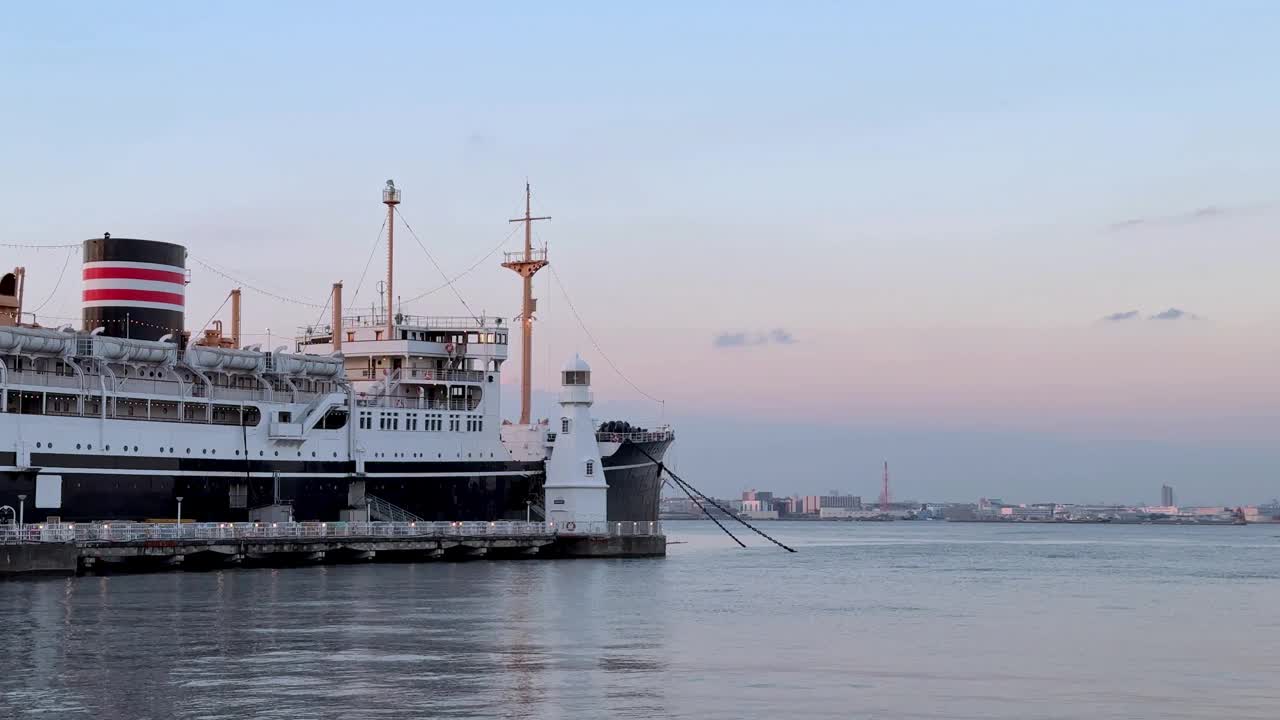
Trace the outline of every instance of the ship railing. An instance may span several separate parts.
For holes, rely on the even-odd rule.
[[[524,250],[504,252],[504,262],[509,263],[538,262],[545,262],[547,259],[547,247],[531,248],[527,259]]]
[[[670,428],[651,431],[619,433],[613,432],[596,432],[597,442],[611,442],[615,443],[630,442],[634,443],[667,441],[674,438],[674,433]]]
[[[425,329],[464,330],[474,330],[504,327],[504,319],[499,317],[444,316],[427,316],[399,314],[394,318],[396,327],[409,327]],[[344,316],[342,322],[344,328],[386,328],[386,314],[372,314]]]
[[[398,373],[395,379],[401,383],[413,381],[447,381],[484,382],[486,372],[477,370],[441,370],[425,368],[402,368],[397,370],[385,369],[361,369],[357,375],[361,379],[374,379],[385,378],[394,373]]]
[[[548,523],[548,526],[553,527],[557,535],[576,536],[609,536],[613,537],[634,536],[659,536],[663,534],[662,523],[657,521],[557,521]]]
[[[190,401],[202,403],[209,401],[209,389],[202,383],[188,384],[184,395],[184,386],[176,381],[159,378],[148,378],[132,376],[120,376],[118,390],[108,389],[108,397],[145,399],[150,398],[177,401]],[[89,398],[100,397],[101,392],[98,375],[86,375],[86,386],[82,387],[78,377],[55,373],[25,370],[15,371],[9,370],[6,386],[13,391],[25,387],[38,388],[48,392],[52,390],[65,389],[72,395],[82,395]],[[265,401],[270,399],[281,400],[285,397],[279,390],[271,396],[259,388],[250,388],[220,385],[215,385],[212,390],[213,402],[226,401]],[[298,391],[299,399],[303,400],[314,394],[322,396],[326,392],[314,393],[307,391]]]
[[[357,406],[362,407],[391,408],[397,409],[470,412],[474,411],[479,407],[479,403],[474,403],[463,400],[434,401],[412,397],[379,395],[375,396],[357,397]]]

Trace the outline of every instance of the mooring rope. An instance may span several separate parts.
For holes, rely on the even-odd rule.
[[[752,525],[717,503],[714,499],[709,497],[682,479],[657,459],[637,444],[636,449],[652,461],[658,465],[660,473],[665,472],[684,489],[687,485],[686,493],[691,490],[704,500],[767,540],[789,552],[796,553],[796,550],[778,541]]]
[[[710,511],[698,501],[683,482],[673,477],[673,481],[680,487],[697,507],[705,513],[707,517],[717,524],[717,526],[736,542],[741,548],[748,547],[721,523]],[[659,462],[660,472],[663,466]]]

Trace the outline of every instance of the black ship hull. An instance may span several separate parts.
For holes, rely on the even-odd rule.
[[[608,521],[657,521],[663,481],[660,468],[654,460],[661,461],[673,440],[669,439],[638,442],[623,442],[616,452],[602,460],[608,485],[607,504]]]
[[[180,496],[184,520],[226,522],[249,520],[252,509],[272,505],[288,505],[295,521],[339,521],[344,510],[363,510],[364,497],[374,496],[423,519],[450,521],[539,519],[534,509],[543,505],[543,462],[434,463],[367,463],[365,475],[355,474],[353,463],[255,462],[144,458],[119,459],[108,467],[67,468],[74,463],[89,465],[89,458],[68,456],[42,458],[38,455],[32,459],[48,461],[40,464],[61,469],[61,496],[58,508],[36,507],[37,471],[0,472],[0,506],[11,505],[31,524],[54,516],[69,522],[106,521],[137,521],[176,518]],[[619,521],[656,521],[662,481],[657,464],[640,452],[639,447],[660,460],[671,440],[635,444],[627,441],[603,461],[608,485],[608,519]]]

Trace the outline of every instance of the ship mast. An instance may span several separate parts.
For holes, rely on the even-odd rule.
[[[387,236],[388,240],[387,259],[386,300],[386,339],[391,339],[394,334],[393,272],[394,260],[394,215],[396,206],[400,203],[400,190],[395,187],[393,180],[388,179],[383,192],[383,203],[387,205]]]
[[[548,264],[546,248],[541,248],[535,251],[532,245],[532,221],[549,220],[551,216],[531,217],[531,187],[526,181],[526,211],[523,217],[508,221],[525,223],[525,239],[523,253],[507,253],[503,266],[517,272],[523,279],[523,293],[521,317],[522,323],[522,351],[521,406],[520,424],[527,426],[530,422],[531,403],[532,323],[537,301],[532,297],[532,277],[539,270]]]

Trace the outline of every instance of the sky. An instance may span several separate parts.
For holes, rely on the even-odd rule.
[[[1280,495],[1280,384],[1276,380],[1280,198],[1280,97],[1272,90],[1280,64],[1280,5],[1267,2],[1130,2],[489,3],[275,3],[158,4],[29,3],[7,7],[0,41],[0,229],[9,244],[64,244],[107,233],[184,243],[189,249],[188,327],[212,320],[233,280],[245,286],[245,332],[274,347],[318,319],[330,283],[344,281],[348,307],[367,307],[383,271],[381,186],[390,177],[403,189],[403,226],[396,231],[397,292],[407,313],[515,315],[520,284],[490,251],[518,248],[514,227],[527,178],[554,268],[537,276],[536,389],[553,392],[559,364],[575,351],[594,363],[600,414],[676,425],[675,460],[694,484],[727,496],[747,487],[806,493],[835,489],[875,496],[882,459],[889,458],[899,498],[1154,501],[1166,481],[1188,502],[1248,504]],[[30,272],[28,304],[52,324],[78,316],[76,261],[65,250],[0,248]]]

